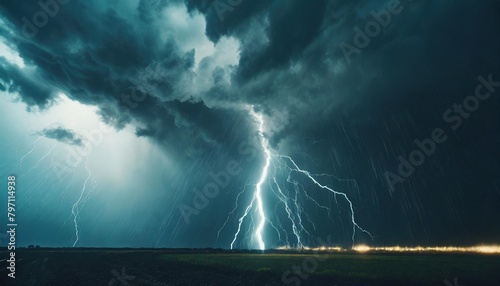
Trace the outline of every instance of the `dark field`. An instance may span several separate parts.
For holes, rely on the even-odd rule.
[[[80,285],[212,285],[363,285],[443,285],[449,286],[462,285],[500,285],[500,255],[444,254],[432,254],[334,253],[293,252],[269,251],[265,253],[245,251],[233,252],[222,250],[104,249],[19,249],[16,253],[16,279],[7,278],[6,260],[7,252],[1,251],[0,285],[19,285],[28,286],[59,285],[63,286]]]

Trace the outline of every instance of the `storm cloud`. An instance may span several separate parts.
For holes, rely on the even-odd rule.
[[[60,142],[65,143],[70,145],[83,146],[83,142],[82,137],[73,132],[72,130],[66,129],[60,126],[59,126],[57,127],[56,127],[45,129],[39,132],[38,134],[47,138],[54,139]]]

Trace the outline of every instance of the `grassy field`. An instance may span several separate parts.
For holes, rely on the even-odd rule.
[[[47,285],[116,285],[120,286],[135,285],[319,285],[361,285],[365,286],[372,285],[489,285],[496,286],[500,285],[500,255],[426,254],[333,253],[247,252],[232,252],[220,250],[101,249],[25,249],[17,251],[16,279],[7,278],[6,262],[2,261],[0,272],[0,285],[42,286]],[[0,251],[0,261],[8,256],[6,251]],[[458,283],[454,284],[456,276]]]
[[[319,285],[343,285],[445,285],[445,280],[453,281],[455,276],[462,285],[500,285],[500,261],[498,256],[483,256],[456,254],[452,255],[434,254],[436,255],[422,254],[405,255],[395,254],[369,254],[347,253],[322,254],[250,254],[232,253],[230,254],[207,254],[203,255],[191,254],[162,255],[162,259],[181,262],[187,265],[197,265],[226,270],[230,269],[236,272],[265,273],[282,278],[282,282],[290,282],[283,284]]]

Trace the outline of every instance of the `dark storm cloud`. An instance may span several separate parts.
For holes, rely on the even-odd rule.
[[[240,63],[231,75],[233,80],[230,87],[218,80],[226,71],[220,70],[212,74],[214,86],[206,92],[193,93],[187,86],[196,84],[192,70],[195,52],[182,53],[173,38],[162,44],[158,39],[161,29],[158,19],[162,9],[180,1],[141,1],[137,7],[109,7],[74,1],[60,7],[60,12],[30,40],[18,39],[18,50],[23,58],[38,67],[36,81],[29,81],[33,77],[11,67],[3,67],[4,82],[12,82],[12,91],[26,89],[21,95],[28,105],[46,106],[57,91],[67,92],[71,97],[84,103],[99,106],[104,119],[120,128],[135,119],[143,120],[150,125],[151,113],[163,116],[170,126],[182,124],[192,127],[203,128],[192,116],[212,111],[205,108],[203,102],[213,108],[228,103],[260,105],[271,116],[279,117],[285,128],[295,129],[294,124],[300,124],[307,128],[316,123],[302,120],[312,113],[328,121],[338,110],[355,108],[365,116],[391,106],[407,105],[416,100],[415,91],[453,79],[465,80],[467,75],[459,70],[450,72],[449,66],[458,65],[471,70],[481,69],[486,55],[494,62],[494,49],[484,50],[466,59],[461,56],[469,50],[477,50],[493,39],[475,30],[492,30],[494,22],[476,21],[481,13],[495,10],[478,4],[471,8],[465,3],[453,5],[442,2],[423,3],[399,2],[403,10],[399,15],[393,15],[390,23],[358,54],[353,54],[350,65],[338,45],[344,42],[352,43],[355,33],[353,28],[362,27],[373,19],[369,12],[386,9],[389,2],[375,4],[369,1],[317,1],[313,3],[276,1],[243,1],[225,14],[222,21],[215,8],[216,1],[185,1],[189,11],[197,10],[205,14],[207,21],[207,34],[215,43],[223,36],[234,36],[241,41]],[[2,4],[3,15],[22,30],[22,17],[29,18],[40,9],[37,5],[8,1]],[[123,95],[136,87],[146,94],[147,99],[136,108],[123,108]],[[143,70],[153,65],[164,80],[152,88],[148,88],[151,84],[141,79]],[[181,112],[180,105],[191,105],[200,112]],[[16,38],[3,30],[4,37],[11,39]],[[422,92],[419,98],[433,96],[427,92]],[[425,11],[426,17],[418,17]]]
[[[54,139],[58,141],[66,144],[79,146],[83,146],[83,142],[82,138],[73,131],[60,126],[56,127],[50,128],[47,128],[39,132],[39,134],[47,138]]]
[[[54,95],[55,97],[56,90],[51,86],[43,82],[39,76],[22,71],[17,65],[8,65],[4,59],[0,58],[0,81],[2,81],[2,90],[6,90],[13,93],[15,92],[21,94],[21,100],[26,103],[28,107],[37,106],[43,109],[51,104]]]
[[[488,74],[498,70],[498,40],[491,37],[499,28],[494,12],[499,4],[490,1],[481,5],[471,5],[467,3],[421,2],[399,1],[399,7],[403,10],[392,18],[388,25],[358,54],[353,54],[349,63],[344,56],[340,44],[346,41],[352,45],[356,33],[353,29],[357,27],[364,31],[366,23],[375,20],[369,11],[379,12],[387,8],[392,1],[378,3],[367,1],[333,1],[303,4],[299,1],[284,5],[277,5],[252,15],[261,22],[253,22],[243,17],[236,18],[232,29],[225,30],[217,36],[234,35],[242,41],[240,63],[233,77],[238,84],[238,90],[230,90],[225,93],[215,88],[212,97],[232,98],[238,96],[244,102],[259,105],[272,116],[286,115],[281,121],[287,125],[275,140],[296,133],[297,127],[306,132],[312,128],[320,130],[327,129],[339,114],[355,114],[357,119],[367,122],[374,119],[382,125],[386,123],[397,125],[396,121],[407,122],[405,118],[410,114],[423,117],[417,113],[423,105],[442,104],[465,96],[463,91],[466,86],[474,86],[475,78],[480,74]],[[226,20],[221,22],[217,17],[209,18],[211,6],[207,4],[199,9],[207,14],[207,34],[212,25],[226,25]],[[227,12],[228,17],[239,12],[240,5],[232,12]],[[265,37],[261,44],[258,37]]]
[[[272,5],[287,4],[290,3],[278,3],[279,1],[268,0],[254,1],[236,0],[238,1],[205,0],[201,1],[193,0],[186,0],[186,5],[190,11],[195,9],[205,14],[206,15],[207,23],[206,34],[212,41],[217,42],[222,36],[232,34],[239,30],[242,25],[251,23],[255,16],[263,12]],[[295,4],[291,3],[292,7]]]
[[[162,8],[176,1],[161,1],[153,3],[142,1],[138,7],[105,7],[106,4],[72,1],[60,7],[56,16],[50,18],[47,25],[40,28],[32,39],[23,36],[23,16],[32,21],[32,16],[41,9],[36,3],[7,1],[2,3],[1,10],[5,18],[16,25],[13,33],[6,28],[2,29],[1,35],[8,40],[16,43],[18,52],[28,65],[37,66],[36,70],[30,72],[7,64],[0,67],[3,82],[11,92],[18,92],[27,105],[45,108],[59,92],[63,92],[73,99],[83,103],[98,106],[100,115],[106,123],[122,128],[133,121],[140,126],[145,125],[157,131],[148,135],[157,134],[160,141],[169,140],[181,145],[189,142],[181,142],[182,134],[180,127],[200,129],[207,144],[211,145],[221,137],[218,129],[209,128],[206,123],[213,121],[216,111],[201,104],[202,100],[200,96],[186,91],[186,86],[196,84],[191,82],[195,51],[182,52],[173,38],[158,39],[163,30],[159,19]],[[131,93],[141,94],[141,101],[129,103]],[[208,120],[199,120],[204,116]]]
[[[312,43],[318,35],[324,20],[324,14],[326,10],[327,1],[320,0],[312,2],[297,1],[290,3],[286,1],[277,1],[270,7],[268,16],[269,22],[268,34],[267,35],[269,42],[261,50],[251,51],[242,54],[238,76],[244,79],[252,78],[256,75],[264,71],[271,70],[285,66],[292,60],[300,56],[306,47]]]

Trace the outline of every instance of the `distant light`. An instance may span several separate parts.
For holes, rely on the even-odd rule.
[[[420,246],[412,247],[390,246],[386,247],[372,247],[365,245],[356,245],[352,249],[348,249],[337,247],[327,247],[323,246],[317,247],[306,247],[298,249],[296,248],[292,248],[289,246],[278,247],[277,250],[298,250],[321,251],[353,251],[362,253],[371,252],[414,252],[431,252],[454,253],[469,253],[492,254],[500,254],[500,245],[483,245],[467,247],[451,246],[445,246],[423,247]]]
[[[491,245],[487,246],[482,246],[461,247],[455,246],[446,246],[424,247],[419,246],[413,247],[402,247],[398,246],[388,247],[367,247],[365,251],[388,252],[458,252],[481,253],[500,253],[500,246],[496,245]]]
[[[370,251],[370,247],[366,245],[357,245],[359,246],[354,246],[353,249],[354,250],[358,252],[366,252]]]

